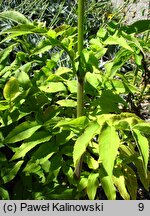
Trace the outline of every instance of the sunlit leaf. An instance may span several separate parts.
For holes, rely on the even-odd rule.
[[[125,178],[120,168],[119,167],[114,169],[113,181],[115,185],[119,191],[120,195],[122,196],[124,200],[129,200],[130,198],[130,196],[127,191],[125,183]]]
[[[128,50],[132,51],[133,53],[133,50],[128,44],[124,37],[120,36],[122,37],[118,37],[116,34],[116,32],[114,35],[107,38],[104,42],[105,45],[117,45],[117,44],[123,47]]]
[[[105,169],[109,176],[112,176],[113,168],[115,159],[116,159],[117,154],[120,143],[120,140],[114,127],[115,126],[109,126],[108,124],[104,124],[101,130],[99,137],[99,148],[100,158]]]
[[[1,18],[11,20],[19,24],[31,24],[31,23],[24,15],[19,12],[14,10],[9,10],[11,11],[4,11],[0,13],[0,16]]]
[[[99,165],[99,162],[92,157],[89,153],[86,153],[85,158],[86,159],[84,159],[90,169],[94,170],[98,169]]]
[[[69,68],[65,67],[59,67],[55,72],[55,74],[60,76],[60,75],[68,73],[71,73],[73,71]]]
[[[85,77],[87,82],[91,84],[89,85],[91,85],[95,88],[97,88],[99,84],[99,82],[96,75],[92,73],[88,72],[87,72]]]
[[[77,102],[73,100],[69,99],[63,99],[65,100],[61,100],[57,101],[57,104],[61,105],[59,106],[68,107],[76,107],[77,106]]]
[[[115,200],[116,198],[116,189],[115,187],[111,176],[108,176],[108,175],[102,165],[99,171],[99,176],[101,184],[108,199],[109,200]]]
[[[18,80],[19,84],[25,89],[28,89],[31,85],[30,79],[28,75],[28,74],[23,71],[20,71],[18,74]]]
[[[45,40],[41,40],[36,47],[32,52],[32,55],[36,55],[44,53],[49,51],[50,49],[51,51],[52,46],[50,40],[46,39]]]
[[[78,128],[86,126],[88,122],[88,120],[86,116],[81,116],[83,117],[79,117],[74,119],[70,119],[68,120],[66,119],[59,122],[57,124],[55,127],[63,127],[67,126],[72,127],[78,127]]]
[[[43,91],[49,93],[53,93],[66,91],[66,88],[62,82],[50,82],[46,84],[47,85],[41,86],[39,87],[41,91]]]
[[[92,122],[85,130],[83,134],[79,137],[78,138],[76,141],[75,145],[74,146],[73,156],[74,166],[77,167],[79,161],[82,155],[85,151],[88,144],[91,139],[96,135],[97,131],[99,128],[100,127],[98,123],[96,122]]]
[[[94,199],[96,195],[97,189],[99,185],[98,176],[99,178],[99,173],[91,173],[88,178],[87,189],[87,193],[90,200],[94,200]]]
[[[15,77],[11,77],[7,83],[5,85],[3,91],[4,98],[7,100],[12,100],[19,91],[19,86],[18,81]]]

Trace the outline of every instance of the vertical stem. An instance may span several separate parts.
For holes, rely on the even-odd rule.
[[[78,80],[77,98],[77,117],[79,117],[83,115],[84,111],[84,75],[82,69],[82,64],[81,66],[79,61],[79,69],[77,74]],[[79,60],[80,62],[80,57],[83,49],[84,37],[84,1],[86,0],[78,0],[78,50]],[[82,156],[78,164],[78,165],[75,170],[75,174],[78,179],[80,178],[80,174],[82,167]]]
[[[79,117],[83,115],[84,107],[84,80],[79,78],[78,76],[78,82],[77,97],[77,117]]]
[[[84,0],[78,0],[78,50],[79,60],[81,55],[83,49],[84,37]],[[83,111],[84,105],[83,101],[84,95],[84,75],[82,74],[82,70],[81,66],[79,64],[79,70],[77,76],[78,76],[78,82],[77,99],[77,117],[79,117],[83,115]]]
[[[83,49],[84,35],[84,0],[78,0],[78,53],[80,57],[81,54]]]

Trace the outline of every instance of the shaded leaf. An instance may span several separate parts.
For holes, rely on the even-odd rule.
[[[134,136],[136,140],[137,145],[143,160],[144,169],[146,174],[147,174],[147,168],[149,156],[149,144],[147,138],[144,136],[143,135],[139,130],[135,129],[133,129]]]
[[[129,166],[125,165],[124,164],[124,168],[123,172],[125,177],[126,186],[130,195],[132,196],[130,197],[134,200],[136,200],[137,191],[138,187],[137,178],[135,173]]]
[[[16,126],[8,135],[4,140],[5,145],[6,144],[9,144],[21,141],[22,140],[24,140],[32,136],[35,132],[36,131],[42,126],[37,124],[39,123],[35,122],[31,122],[27,121],[22,123],[21,124]]]
[[[0,199],[3,200],[9,200],[10,199],[9,194],[7,190],[1,187],[0,188]]]
[[[35,132],[29,139],[18,148],[17,149],[15,153],[11,159],[12,160],[13,160],[17,159],[21,157],[23,158],[26,154],[27,153],[33,148],[38,145],[43,143],[49,141],[51,137],[49,133],[45,131],[38,131],[40,132]]]
[[[11,45],[8,47],[0,51],[0,63],[1,63],[8,57],[12,50],[16,45],[17,44],[12,44],[14,45]]]
[[[56,180],[58,175],[63,163],[63,159],[61,155],[57,154],[54,154],[50,161],[49,175],[48,176],[46,180],[46,184],[52,181]]]
[[[141,156],[140,156],[135,160],[134,161],[135,165],[137,169],[138,175],[139,173],[140,180],[142,183],[144,187],[148,192],[149,190],[149,181],[147,173],[145,173],[145,170],[143,168],[143,161]]]
[[[13,178],[14,180],[14,178],[18,172],[20,168],[24,161],[20,161],[16,163],[15,164],[12,169],[6,169],[2,176],[2,178],[4,182],[5,183],[6,183],[12,180]]]
[[[143,32],[148,31],[150,28],[150,20],[139,20],[130,25],[125,27],[123,27],[123,29],[126,33],[130,34],[134,33],[139,34]]]
[[[149,134],[150,132],[150,123],[146,122],[143,122],[139,123],[135,125],[134,125],[133,129],[136,129],[143,133],[145,133]]]
[[[118,107],[119,103],[126,105],[124,100],[118,95],[113,93],[112,91],[108,90],[104,91],[103,92],[99,100],[102,111],[106,113],[113,112],[120,112],[120,109]]]

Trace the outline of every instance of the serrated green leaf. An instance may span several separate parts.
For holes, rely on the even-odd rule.
[[[92,122],[85,130],[83,134],[79,137],[78,138],[76,141],[75,145],[74,146],[73,155],[74,167],[76,168],[78,164],[81,157],[85,151],[88,144],[91,139],[96,135],[97,131],[99,128],[100,127],[98,123],[96,122]]]
[[[92,85],[92,87],[97,88],[99,84],[99,82],[96,75],[92,73],[88,72],[87,72],[85,76],[87,82],[91,84],[89,85]]]
[[[11,77],[7,83],[5,85],[3,91],[4,98],[7,100],[12,100],[19,91],[19,86],[18,81],[15,77]]]
[[[62,156],[58,154],[57,154],[53,155],[53,156],[50,161],[50,165],[49,174],[46,181],[46,184],[57,179],[57,177],[62,166],[63,162]]]
[[[133,129],[136,129],[143,133],[145,133],[149,134],[150,132],[150,123],[146,122],[142,122],[140,123],[139,123],[133,126]]]
[[[129,193],[130,194],[132,199],[135,200],[136,200],[137,191],[138,187],[137,178],[135,173],[129,166],[125,165],[124,164],[124,168],[123,172],[125,177],[126,185],[127,188]]]
[[[112,178],[113,177],[109,176],[108,175],[103,167],[104,166],[101,166],[99,172],[100,181],[106,195],[109,201],[110,200],[115,200],[116,198],[116,190],[114,184],[112,180]]]
[[[38,33],[36,34],[41,33],[45,33],[48,31],[44,29],[44,28],[36,26],[29,24],[20,24],[20,25],[13,27],[4,31],[0,32],[0,36],[2,34],[8,34],[7,38],[6,36],[1,42],[0,40],[0,44],[4,43],[4,42],[9,40],[12,39],[16,38],[16,37],[24,35]],[[53,40],[55,40],[54,38]]]
[[[0,111],[1,111],[5,110],[9,108],[9,105],[5,103],[7,102],[5,101],[0,101]]]
[[[49,159],[53,156],[54,153],[58,151],[58,146],[56,143],[54,146],[53,142],[44,142],[46,143],[41,143],[40,147],[33,153],[31,158],[28,162],[26,166],[23,171],[24,172],[28,175],[32,173],[37,174],[35,175],[39,176],[40,180],[41,183],[45,183],[46,179],[45,172],[48,173],[49,173],[50,166],[51,164]]]
[[[16,45],[17,44],[12,44],[14,45],[11,45],[8,47],[0,51],[0,63],[1,63],[8,57],[12,50]]]
[[[87,152],[85,156],[85,159],[84,159],[90,169],[94,170],[98,169],[99,165],[99,162],[96,160]]]
[[[35,122],[31,122],[27,121],[25,122],[24,122],[17,126],[11,131],[10,132],[6,138],[4,140],[4,144],[10,144],[24,140],[32,136],[35,132],[36,131],[42,126],[37,124],[39,123]]]
[[[30,87],[31,83],[30,79],[27,73],[23,71],[20,71],[17,78],[19,83],[24,89],[28,89]]]
[[[97,33],[97,36],[101,38],[104,38],[106,36],[107,32],[108,31],[104,28],[100,28]]]
[[[80,193],[82,191],[87,187],[88,179],[82,176],[81,176],[80,180],[78,184],[78,189]],[[73,172],[73,174],[74,174],[74,173]]]
[[[4,11],[0,13],[0,17],[4,19],[8,19],[13,21],[19,24],[31,24],[31,22],[22,14],[17,11],[13,10],[9,10],[11,11]]]
[[[63,99],[65,100],[60,100],[55,103],[59,104],[60,106],[67,107],[76,107],[77,106],[77,102],[73,100],[69,99]]]
[[[77,84],[76,80],[70,80],[72,81],[69,80],[67,81],[66,82],[67,86],[69,91],[72,93],[77,93]]]
[[[147,173],[145,173],[145,170],[143,168],[143,161],[141,156],[140,156],[135,160],[134,161],[135,165],[137,169],[138,175],[139,173],[140,180],[142,183],[144,187],[148,192],[149,190],[149,181]]]
[[[115,185],[119,191],[120,195],[122,196],[124,200],[130,200],[130,196],[127,191],[125,183],[125,178],[120,168],[118,167],[114,169],[113,181]]]
[[[64,120],[58,122],[60,123],[57,123],[55,127],[65,127],[66,126],[78,128],[77,127],[79,128],[84,127],[87,125],[88,121],[87,117],[85,116],[81,116],[83,117],[79,117],[74,119],[70,119],[66,120],[68,119]]]
[[[107,124],[104,124],[101,130],[99,137],[99,150],[100,158],[105,169],[109,176],[113,176],[112,175],[114,164],[114,162],[116,158],[118,150],[120,144],[120,140],[116,131],[114,127],[115,126],[110,126],[106,123]]]
[[[111,36],[104,41],[104,44],[107,45],[117,45],[117,44],[123,47],[128,50],[132,51],[133,52],[134,51],[128,44],[124,37],[120,36],[122,37],[118,37],[116,34],[116,33],[112,36]]]
[[[144,136],[143,135],[139,130],[135,129],[133,129],[134,137],[136,140],[137,145],[143,160],[143,165],[146,175],[147,173],[147,168],[149,156],[149,144],[147,138]]]
[[[119,93],[125,93],[126,92],[123,82],[120,80],[112,80],[113,87],[114,87],[118,94]]]
[[[66,91],[66,88],[62,82],[50,82],[46,84],[47,85],[41,86],[39,87],[41,91],[43,91],[49,93],[53,93]]]
[[[61,76],[62,74],[71,73],[72,73],[72,70],[70,68],[64,67],[59,67],[55,72],[56,75]]]
[[[148,31],[150,28],[150,20],[139,20],[130,25],[125,27],[123,27],[123,30],[129,34],[130,34],[134,33],[139,34],[143,32]]]
[[[46,39],[45,40],[41,40],[38,44],[34,50],[33,50],[31,55],[36,55],[44,53],[50,50],[52,47],[50,40]]]
[[[21,157],[23,158],[30,150],[36,146],[45,142],[49,141],[51,137],[48,132],[44,131],[38,131],[40,132],[36,132],[28,139],[27,139],[25,143],[24,143],[18,148],[17,149],[15,153],[11,159],[12,160],[13,160],[17,159]]]
[[[4,176],[3,174],[2,178],[4,182],[5,183],[6,183],[12,180],[13,178],[14,180],[14,178],[18,172],[20,168],[24,161],[23,160],[16,163],[15,164],[12,169],[8,169],[6,170]]]
[[[96,195],[97,189],[99,185],[98,176],[99,178],[99,173],[91,173],[88,178],[87,189],[87,194],[90,200],[94,200],[94,199]]]
[[[1,187],[0,188],[0,200],[9,200],[10,199],[9,194],[7,190]]]
[[[103,91],[99,100],[102,111],[106,113],[113,112],[120,112],[120,108],[119,110],[118,105],[120,103],[125,105],[125,102],[119,95],[115,94],[110,90],[105,90],[107,91]]]

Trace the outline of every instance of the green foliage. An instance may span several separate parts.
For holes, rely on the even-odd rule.
[[[0,188],[0,199],[99,199],[99,189],[103,188],[107,199],[116,199],[119,191],[122,199],[136,199],[139,181],[147,191],[149,187],[149,172],[148,168],[149,158],[149,138],[150,124],[144,120],[139,107],[148,95],[148,85],[149,77],[147,73],[147,61],[145,57],[148,50],[148,40],[144,40],[148,30],[144,28],[143,37],[136,37],[136,30],[130,34],[113,20],[107,27],[98,29],[98,33],[87,41],[79,59],[77,48],[76,28],[63,25],[56,29],[50,29],[35,22],[30,22],[24,15],[9,11],[0,13],[1,17],[15,22],[15,26],[1,31],[0,70]],[[80,68],[85,75],[84,102],[84,116],[76,118],[77,94],[77,72]],[[74,173],[81,158],[83,162],[80,179],[76,179]],[[68,56],[67,65],[61,65],[62,56]],[[30,39],[40,35],[40,40],[37,44]],[[107,57],[108,61],[103,60]]]

